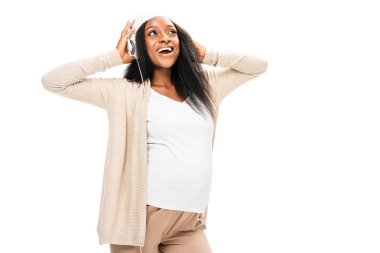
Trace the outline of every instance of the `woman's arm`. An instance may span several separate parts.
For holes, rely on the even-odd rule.
[[[257,77],[266,71],[268,64],[266,61],[258,57],[252,55],[233,52],[225,50],[218,50],[210,48],[204,48],[204,54],[203,63],[212,66],[219,67],[221,68],[214,68],[206,71],[211,82],[215,87],[220,101],[242,84]]]
[[[135,31],[135,29],[131,27],[131,21],[128,21],[122,32],[115,48],[109,51],[92,57],[88,57],[81,60],[64,64],[48,72],[42,76],[41,81],[44,87],[49,91],[77,100],[98,106],[104,109],[107,107],[109,98],[115,90],[113,87],[116,83],[120,83],[120,78],[88,78],[88,76],[96,73],[97,72],[104,71],[117,65],[128,64],[132,62],[135,59],[126,52],[126,46],[127,40]]]
[[[87,57],[81,60],[67,63],[57,67],[54,69],[44,74],[41,79],[44,88],[51,92],[67,97],[104,108],[106,107],[110,88],[115,81],[115,78],[88,78],[87,76],[94,74],[97,72],[104,71],[112,67],[123,63],[118,51],[116,48],[112,50],[92,57]]]

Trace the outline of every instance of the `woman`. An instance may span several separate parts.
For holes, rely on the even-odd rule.
[[[219,105],[224,98],[242,84],[264,73],[267,67],[266,61],[254,56],[207,48],[192,40],[186,31],[166,17],[155,15],[139,16],[143,23],[127,23],[114,50],[105,53],[62,65],[46,73],[41,80],[46,89],[57,94],[94,105],[106,110],[109,121],[109,135],[103,181],[102,193],[97,230],[100,244],[108,243],[112,253],[146,253],[161,252],[202,253],[211,252],[205,233],[209,195],[211,187],[212,165],[212,153]],[[128,64],[124,78],[88,78],[92,74],[121,64]],[[127,51],[126,44],[132,35],[136,35],[137,56]]]

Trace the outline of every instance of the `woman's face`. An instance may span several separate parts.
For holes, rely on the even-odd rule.
[[[145,28],[145,32],[146,48],[149,56],[154,65],[158,68],[171,68],[176,61],[179,55],[180,49],[179,44],[179,40],[176,29],[174,25],[168,18],[164,17],[156,17],[149,20],[146,24]]]

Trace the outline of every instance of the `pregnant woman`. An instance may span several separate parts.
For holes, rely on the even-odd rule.
[[[264,60],[252,55],[205,47],[192,39],[186,31],[166,16],[145,14],[128,21],[115,48],[110,51],[59,66],[43,75],[41,80],[44,87],[51,92],[100,107],[107,112],[109,123],[108,145],[104,168],[102,192],[97,229],[100,244],[110,244],[110,253],[212,253],[205,234],[208,204],[212,178],[212,153],[219,105],[223,99],[238,87],[265,72],[268,63]],[[122,64],[127,64],[123,78],[89,78],[88,76]]]

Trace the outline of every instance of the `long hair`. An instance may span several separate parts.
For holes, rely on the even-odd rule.
[[[177,92],[182,98],[188,97],[190,106],[199,113],[205,115],[205,108],[214,119],[216,114],[214,106],[215,101],[211,91],[211,87],[208,80],[207,75],[204,71],[201,64],[201,60],[190,35],[181,27],[177,24],[171,21],[176,28],[180,46],[180,52],[177,60],[172,67],[172,73],[171,80],[174,85]],[[140,69],[144,80],[152,78],[154,66],[147,52],[144,32],[147,21],[145,21],[136,32],[136,45]],[[126,68],[124,76],[128,81],[134,82],[141,84],[142,82],[138,65],[136,59]]]

